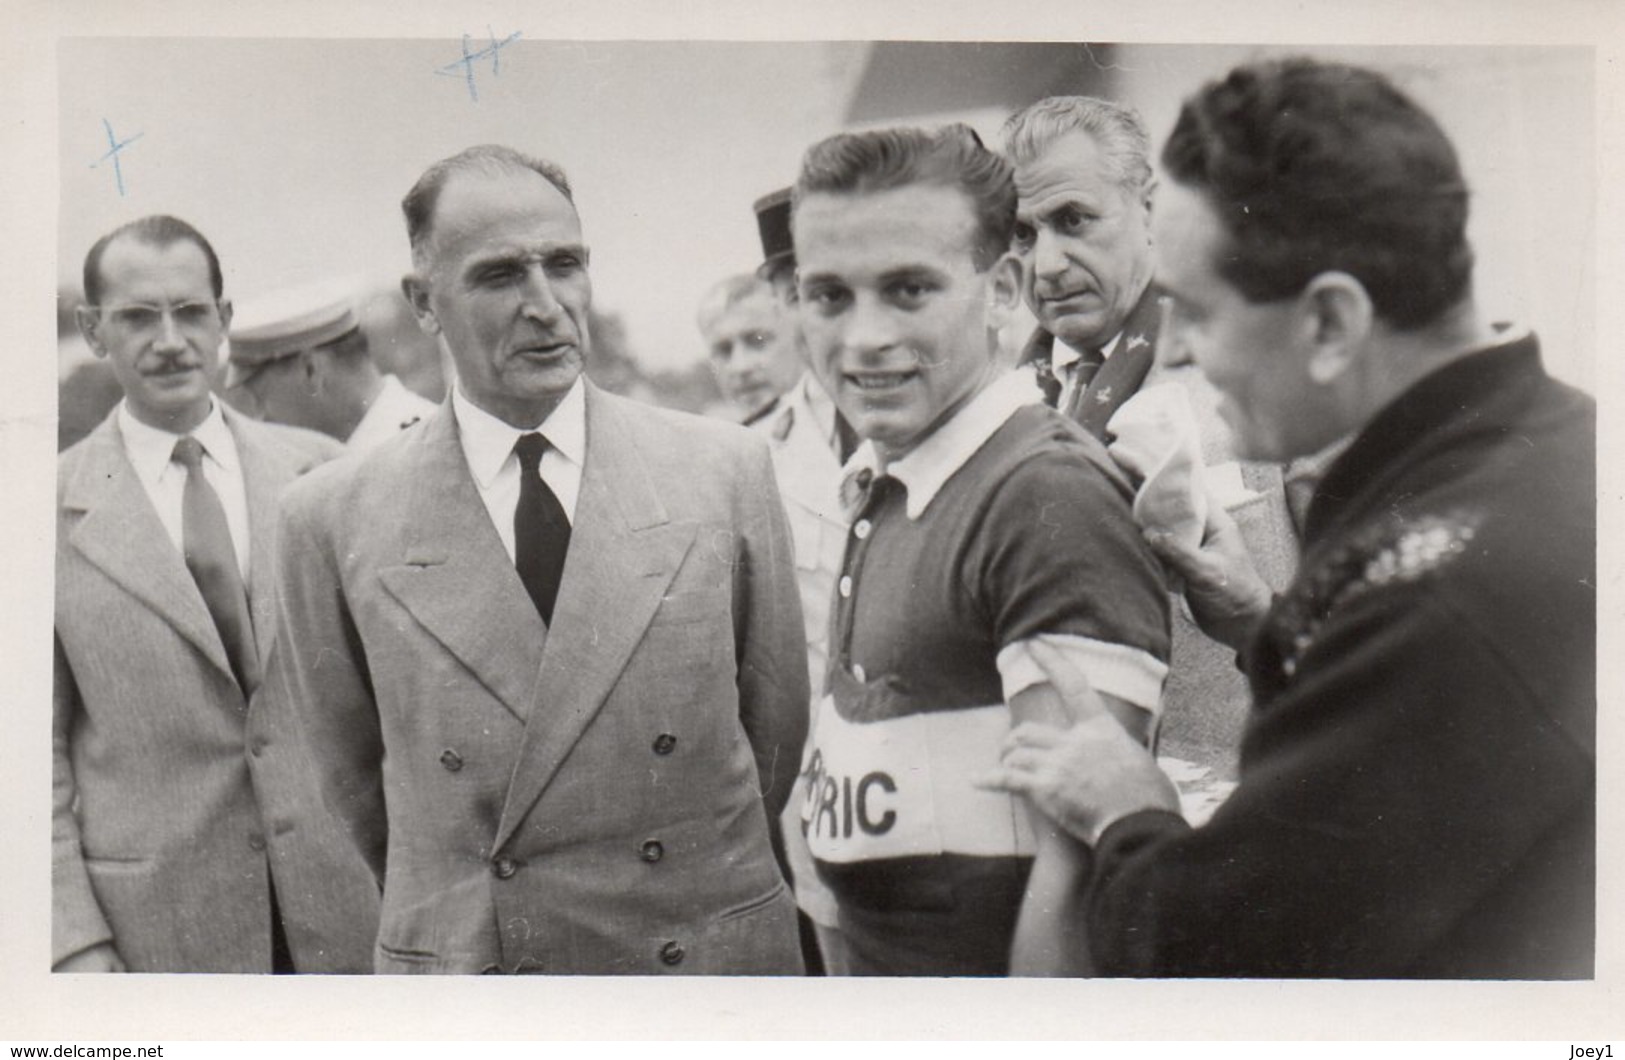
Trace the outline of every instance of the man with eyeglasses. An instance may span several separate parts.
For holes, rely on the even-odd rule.
[[[100,238],[87,254],[78,323],[93,353],[110,364],[124,399],[97,429],[59,460],[53,715],[53,970],[63,971],[262,972],[364,970],[369,966],[378,899],[369,879],[320,809],[310,771],[287,736],[286,705],[257,693],[273,630],[272,581],[277,494],[298,475],[341,451],[337,443],[311,431],[252,422],[225,408],[212,394],[220,346],[232,316],[215,251],[197,229],[173,217],[149,215]]]

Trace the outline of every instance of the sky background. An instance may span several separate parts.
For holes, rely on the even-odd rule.
[[[702,356],[693,311],[706,287],[726,274],[751,269],[761,259],[751,202],[793,180],[804,146],[838,129],[842,86],[861,48],[842,44],[546,42],[521,38],[474,65],[476,101],[459,71],[441,72],[463,54],[459,40],[72,40],[61,44],[61,170],[60,279],[74,284],[85,251],[100,234],[135,216],[169,211],[194,223],[217,245],[229,293],[240,302],[259,292],[320,278],[359,276],[383,287],[394,283],[410,264],[399,200],[427,165],[475,143],[498,142],[559,162],[569,174],[591,253],[596,306],[624,316],[632,348],[650,367],[666,367]],[[119,156],[125,194],[108,162],[91,167],[109,150],[104,118],[121,141],[137,136]],[[490,46],[483,25],[470,50]],[[515,27],[491,23],[499,41]]]
[[[1054,45],[1000,46],[998,66],[974,42],[926,51],[868,42],[568,41],[531,39],[531,28],[494,17],[470,25],[469,52],[497,51],[463,65],[459,39],[79,38],[60,42],[58,280],[74,287],[85,250],[99,235],[136,216],[167,211],[192,221],[215,243],[238,306],[278,288],[331,278],[391,290],[410,263],[398,201],[427,165],[474,143],[499,142],[560,162],[572,180],[592,258],[596,307],[624,319],[630,350],[648,369],[677,368],[704,357],[693,310],[709,285],[760,260],[751,201],[792,181],[806,145],[846,127],[892,123],[968,119],[993,144],[1005,114],[1044,92],[1021,84],[1027,67],[1055,61]],[[1156,145],[1167,135],[1182,97],[1238,61],[1298,50],[1380,66],[1433,110],[1457,143],[1474,193],[1472,238],[1479,251],[1479,286],[1488,314],[1533,323],[1547,341],[1549,361],[1564,379],[1591,386],[1596,202],[1592,51],[1588,48],[1193,45],[1127,44],[1096,50],[1059,91],[1106,91],[1141,108]],[[108,158],[108,127],[120,143],[117,172]]]

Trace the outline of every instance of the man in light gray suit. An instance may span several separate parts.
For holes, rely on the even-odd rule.
[[[97,429],[59,457],[53,737],[53,967],[60,971],[264,972],[365,970],[376,923],[377,891],[314,796],[314,780],[290,733],[286,704],[265,693],[258,680],[273,639],[272,571],[278,490],[340,448],[314,432],[255,423],[227,409],[210,393],[230,312],[214,250],[195,228],[171,217],[153,216],[130,223],[100,240],[87,255],[80,326],[94,354],[110,362],[124,400]]]
[[[458,383],[438,412],[366,456],[319,470],[287,494],[282,541],[281,633],[272,677],[299,706],[324,793],[383,887],[383,909],[375,966],[381,972],[461,972],[792,974],[801,971],[793,905],[771,847],[769,821],[785,805],[806,728],[807,671],[790,544],[765,442],[747,430],[619,400],[580,377],[588,352],[589,260],[569,185],[559,168],[499,146],[475,147],[429,167],[403,201],[415,267],[402,286],[421,323],[456,363]]]

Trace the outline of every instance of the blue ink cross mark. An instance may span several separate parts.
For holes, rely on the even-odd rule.
[[[462,38],[462,58],[436,70],[436,75],[460,77],[465,80],[472,102],[479,102],[474,73],[474,63],[488,57],[491,61],[491,72],[494,77],[500,73],[500,50],[520,38],[522,32],[516,31],[499,41],[488,25],[489,46],[470,52],[470,35],[464,34]]]
[[[104,118],[102,120],[109,144],[109,151],[95,162],[90,164],[90,168],[98,168],[101,163],[110,160],[113,164],[117,188],[121,197],[126,194],[119,157],[119,153],[144,134],[138,133],[122,141],[117,139],[109,122]]]

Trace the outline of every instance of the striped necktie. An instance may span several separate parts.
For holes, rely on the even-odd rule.
[[[205,477],[202,465],[204,447],[195,437],[185,436],[176,441],[171,460],[186,468],[187,477],[183,493],[182,520],[183,556],[221,637],[234,674],[246,698],[258,684],[259,668],[247,596],[225,513],[218,494]]]

